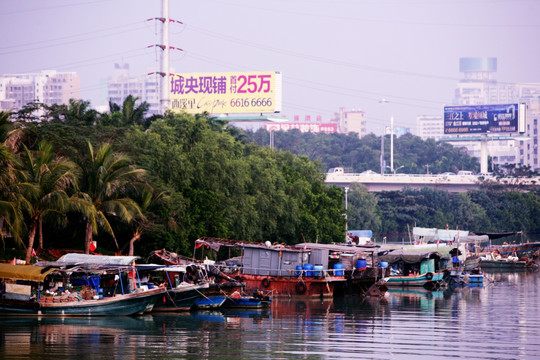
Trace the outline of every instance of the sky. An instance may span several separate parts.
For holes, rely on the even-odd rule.
[[[444,105],[452,105],[456,86],[462,75],[459,71],[459,59],[463,57],[496,57],[498,62],[496,80],[503,83],[540,82],[540,0],[196,0],[169,0],[169,17],[175,21],[170,27],[170,45],[183,50],[171,50],[170,70],[179,73],[249,71],[279,71],[283,77],[283,108],[280,116],[320,117],[326,122],[341,108],[365,111],[368,131],[380,134],[393,115],[395,127],[408,127],[415,134],[417,115],[442,115]],[[35,72],[43,70],[72,71],[81,74],[81,97],[95,107],[106,104],[107,80],[113,75],[115,63],[129,64],[131,76],[160,71],[160,50],[152,45],[161,44],[160,22],[152,19],[161,16],[162,0],[3,0],[0,4],[0,74]]]

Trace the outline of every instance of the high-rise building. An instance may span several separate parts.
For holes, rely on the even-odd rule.
[[[533,170],[540,171],[540,163],[538,153],[538,144],[540,136],[539,132],[540,106],[540,83],[522,83],[516,85],[518,96],[521,102],[526,104],[526,118],[525,135],[531,139],[529,140],[519,141],[519,163],[523,165],[530,166]]]
[[[338,113],[335,114],[335,119],[332,121],[337,121],[338,125],[338,131],[342,133],[357,133],[359,138],[361,138],[367,134],[366,120],[365,116],[365,112],[361,110],[355,110],[347,111],[346,112],[344,108],[340,108]]]
[[[495,78],[495,74],[497,70],[497,58],[461,58],[459,64],[459,68],[463,75],[463,79],[459,81],[455,90],[454,105],[483,105],[516,103],[520,101],[517,89],[516,84],[506,84],[498,83]],[[488,153],[492,160],[492,165],[496,164],[501,165],[518,162],[519,154],[519,149],[517,140],[494,140],[487,143]],[[475,157],[480,158],[481,150],[480,142],[474,141],[464,141],[462,142],[453,142],[453,146],[464,147],[468,150],[468,154]]]
[[[431,138],[437,140],[444,136],[444,123],[442,115],[418,115],[417,118],[417,135],[424,140]]]
[[[7,74],[0,76],[0,110],[8,111],[9,110],[16,111],[21,109],[29,103],[34,102],[42,103],[47,105],[60,104],[68,104],[70,99],[80,99],[80,76],[74,72],[59,72],[52,70],[47,70],[37,73]]]
[[[121,105],[129,94],[138,99],[136,106],[145,101],[150,105],[147,115],[160,114],[160,92],[159,75],[154,73],[150,75],[130,76],[129,71],[129,64],[115,64],[113,76],[108,82],[108,101]]]

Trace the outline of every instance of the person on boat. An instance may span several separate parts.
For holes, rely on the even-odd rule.
[[[455,268],[459,268],[460,264],[460,260],[458,256],[456,255],[455,254],[452,258],[453,267]]]

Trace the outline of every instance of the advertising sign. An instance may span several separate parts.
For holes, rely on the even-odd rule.
[[[271,123],[269,124],[265,124],[265,129],[268,131],[287,131],[291,130],[296,129],[303,133],[309,132],[314,133],[337,133],[337,124],[333,123]]]
[[[172,74],[170,78],[170,102],[171,110],[175,112],[185,112],[194,114],[205,112],[213,114],[248,113],[272,113],[281,111],[282,82],[280,72],[232,72],[230,73],[206,73]]]
[[[525,118],[523,108],[517,104],[499,104],[495,105],[481,105],[459,106],[450,106],[444,107],[444,134],[450,134],[491,133],[498,133],[517,132],[522,128],[521,124],[524,124]]]

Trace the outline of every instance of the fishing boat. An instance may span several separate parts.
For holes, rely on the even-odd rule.
[[[527,260],[521,260],[516,256],[511,256],[503,257],[496,251],[494,251],[493,254],[487,254],[482,256],[480,262],[480,267],[487,271],[526,271],[529,265]]]
[[[212,295],[208,296],[204,296],[198,299],[193,306],[194,309],[200,310],[204,310],[215,309],[219,308],[223,305],[227,298],[225,295]]]
[[[250,296],[250,295],[243,294],[236,290],[235,292],[226,297],[226,299],[222,306],[224,308],[247,309],[258,309],[269,306],[271,302],[271,297],[262,295],[262,292],[257,292]]]
[[[483,287],[483,283],[484,275],[480,269],[474,269],[470,270],[463,268],[459,269],[446,270],[443,278],[450,288],[465,287]]]
[[[195,241],[196,248],[210,248],[217,251],[223,246],[239,249],[242,254],[240,257],[232,258],[214,264],[223,272],[240,282],[245,283],[245,293],[253,293],[259,291],[270,293],[272,297],[332,297],[336,283],[345,282],[342,263],[337,265],[335,269],[330,268],[328,249],[305,249],[281,245],[273,245],[268,242],[264,244],[243,242],[230,240],[204,237]]]
[[[390,268],[390,276],[386,278],[385,284],[388,288],[395,287],[422,287],[430,289],[437,289],[444,285],[442,269],[447,268],[448,259],[441,257],[440,253],[429,251],[416,251],[399,249],[378,254],[380,261],[388,264]]]
[[[187,268],[184,266],[167,266],[155,270],[150,273],[155,274],[161,274],[160,278],[151,278],[153,282],[158,281],[162,278],[167,289],[166,293],[156,303],[153,309],[154,312],[162,312],[189,311],[199,299],[203,298],[205,292],[209,287],[208,282],[191,283],[183,280],[187,277]]]
[[[91,269],[85,269],[77,266],[66,269],[48,266],[37,266],[0,264],[0,278],[2,282],[2,287],[0,297],[0,313],[7,315],[60,315],[83,316],[114,316],[142,314],[152,308],[158,297],[165,293],[165,288],[157,287],[152,289],[144,288],[130,288],[128,269],[124,267],[103,267]],[[114,286],[114,291],[105,295],[100,290],[105,280]],[[81,281],[86,282],[83,286]]]

